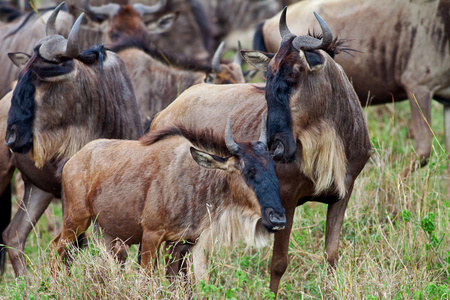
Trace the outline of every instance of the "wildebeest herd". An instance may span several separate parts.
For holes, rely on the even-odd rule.
[[[124,245],[141,244],[142,267],[150,268],[162,242],[173,243],[175,253],[190,252],[196,279],[206,278],[207,257],[216,236],[219,243],[228,246],[240,240],[256,246],[262,245],[274,234],[270,288],[275,295],[288,264],[288,246],[296,207],[310,201],[327,204],[325,247],[326,258],[331,268],[337,263],[341,227],[355,181],[370,157],[371,146],[362,106],[410,99],[413,131],[421,166],[425,165],[430,155],[431,132],[426,125],[430,118],[430,101],[433,96],[443,102],[450,100],[450,1],[374,1],[335,0],[323,1],[304,0],[284,8],[276,1],[245,6],[246,1],[159,0],[156,4],[91,3],[85,0],[59,4],[56,8],[23,13],[9,6],[1,7],[0,37],[2,76],[0,83],[0,138],[1,244],[0,267],[3,274],[8,253],[16,276],[27,274],[23,252],[27,236],[54,197],[62,198],[63,222],[61,233],[51,243],[59,257],[66,262],[66,245],[74,243],[94,219],[119,260],[124,260]],[[224,44],[219,42],[240,23],[219,14],[226,2],[232,7],[252,7],[252,17],[264,22],[258,25],[242,20],[244,30],[251,24],[255,32],[252,50],[239,50],[232,61],[221,60]],[[20,207],[11,222],[11,179],[16,168],[22,173],[25,191]],[[241,57],[264,75],[264,83],[247,83],[256,72],[241,71]],[[369,17],[380,4],[389,8],[376,21],[383,25],[375,31]],[[194,27],[192,32],[177,39],[176,31]],[[122,251],[117,251],[116,237],[123,241]]]

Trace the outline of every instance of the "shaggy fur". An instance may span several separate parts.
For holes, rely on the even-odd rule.
[[[230,246],[243,239],[250,245],[262,246],[269,237],[269,230],[275,230],[274,216],[284,216],[284,209],[281,205],[273,162],[262,145],[256,142],[238,143],[239,150],[228,158],[219,157],[217,152],[212,152],[209,160],[195,155],[188,138],[204,148],[220,149],[224,142],[219,142],[219,147],[212,145],[220,139],[214,136],[212,142],[205,143],[205,138],[211,137],[211,132],[190,132],[185,128],[171,128],[156,132],[151,132],[139,141],[129,141],[100,139],[89,143],[67,162],[62,172],[64,207],[64,223],[61,233],[54,241],[57,251],[61,258],[65,257],[65,244],[72,242],[78,234],[86,230],[93,217],[107,235],[113,238],[117,237],[129,244],[142,243],[142,266],[148,267],[161,243],[165,241],[177,242],[185,240],[196,244],[194,257],[207,255],[212,249],[213,241],[210,236],[218,237],[221,245]],[[264,194],[258,192],[260,184],[264,190]],[[195,269],[196,274],[202,267]]]

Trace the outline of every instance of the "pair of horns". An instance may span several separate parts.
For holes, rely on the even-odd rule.
[[[216,73],[218,74],[222,72],[222,68],[220,63],[220,59],[225,45],[225,41],[222,41],[216,50],[213,56],[212,61],[212,70]],[[236,55],[233,61],[233,63],[240,65],[242,64],[242,59],[240,54],[241,48],[241,44],[239,40],[238,43],[238,51],[237,49]]]
[[[82,7],[86,12],[110,17],[114,16],[121,9],[121,5],[114,3],[112,3],[96,7],[94,7],[89,4],[89,0],[82,0]],[[147,14],[155,13],[159,11],[166,6],[166,0],[160,0],[154,5],[150,6],[138,3],[133,4],[132,7],[136,12],[138,12],[141,17]]]
[[[232,154],[237,152],[239,150],[239,146],[234,140],[232,136],[231,127],[231,117],[229,117],[227,123],[225,133],[225,142],[228,149]],[[261,132],[259,140],[259,142],[263,143],[264,147],[267,147],[267,130],[266,125],[265,116],[266,115],[262,114],[261,128]]]
[[[321,49],[326,50],[331,45],[333,38],[332,34],[330,29],[324,20],[315,12],[313,12],[321,28],[322,32],[322,38],[321,40],[308,35],[295,37],[293,42],[293,46],[298,50],[310,50]],[[280,19],[279,26],[280,34],[283,39],[288,36],[294,36],[290,31],[287,26],[286,21],[286,17],[287,7],[285,7],[282,12]]]
[[[72,27],[68,37],[67,42],[66,48],[64,56],[71,58],[77,57],[79,53],[79,30],[84,14],[83,12],[77,19]],[[66,2],[61,2],[55,9],[52,13],[47,22],[46,27],[46,35],[49,36],[58,35],[55,22],[58,14],[60,10],[65,3]]]

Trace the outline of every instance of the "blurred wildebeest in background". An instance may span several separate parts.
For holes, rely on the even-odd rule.
[[[353,49],[358,50],[351,55],[340,55],[336,59],[351,80],[363,106],[409,99],[411,108],[411,121],[412,131],[416,144],[416,152],[423,167],[430,157],[432,133],[429,128],[431,113],[431,98],[446,100],[450,105],[450,0],[411,1],[407,0],[366,0],[319,1],[305,0],[290,6],[287,18],[292,29],[296,32],[307,32],[313,28],[314,21],[311,16],[313,11],[319,12],[340,37],[347,39]],[[280,14],[260,25],[256,33],[254,48],[259,50],[272,52],[277,50],[281,39],[277,32]],[[450,115],[446,122],[447,152],[450,148]],[[404,173],[405,174],[419,166],[416,159]]]
[[[320,17],[316,16],[322,29],[322,40],[309,36],[294,36],[287,27],[284,10],[280,20],[281,46],[276,54],[269,54],[257,51],[241,51],[247,61],[267,72],[267,84],[209,85],[195,85],[183,93],[165,109],[156,115],[149,131],[164,128],[175,120],[188,128],[199,130],[211,127],[217,134],[225,124],[220,115],[231,115],[233,120],[233,131],[239,140],[253,140],[262,114],[268,112],[267,124],[269,149],[277,163],[276,170],[280,185],[281,200],[286,211],[287,225],[285,230],[275,233],[275,237],[271,265],[271,289],[276,295],[281,277],[287,268],[289,241],[296,206],[312,201],[328,204],[326,224],[325,249],[327,260],[332,267],[337,263],[340,232],[348,202],[352,193],[354,182],[371,155],[371,145],[363,112],[358,98],[350,82],[340,66],[331,58],[340,51],[338,47],[345,47],[340,40],[334,39],[328,26]]]
[[[11,22],[7,22],[0,24],[0,54],[0,63],[2,74],[0,77],[0,98],[4,96],[11,88],[11,83],[16,80],[20,70],[11,62],[7,55],[8,52],[24,51],[28,53],[32,51],[37,42],[45,35],[45,25],[52,11],[41,11],[39,15],[32,11],[24,13],[16,10],[17,14]],[[73,17],[66,12],[61,11],[58,19],[55,24],[56,30],[60,35],[67,36],[73,23]]]
[[[259,22],[271,17],[281,10],[282,6],[279,0],[265,0],[261,1],[249,0],[198,0],[204,7],[214,27],[212,31],[213,37],[213,47],[216,47],[224,39],[230,47],[235,47],[237,40],[241,41],[245,49],[250,49],[254,29]]]
[[[161,50],[149,48],[146,44],[138,40],[124,40],[123,42],[110,46],[109,49],[115,52],[121,57],[125,64],[129,73],[140,109],[142,120],[144,123],[151,119],[155,114],[169,105],[178,95],[191,86],[196,84],[203,83],[227,84],[234,83],[245,83],[246,78],[243,73],[241,67],[241,55],[237,53],[234,60],[226,63],[221,63],[220,58],[223,52],[224,42],[219,46],[210,64],[204,65],[188,60],[180,61],[180,57],[173,57]]]
[[[207,258],[215,242],[228,247],[243,239],[250,245],[260,246],[266,244],[270,232],[281,230],[286,226],[285,210],[281,204],[278,181],[275,172],[275,165],[267,151],[265,123],[264,117],[259,141],[235,143],[231,133],[231,120],[226,124],[225,137],[216,135],[211,131],[190,131],[183,127],[170,127],[148,133],[139,141],[108,140],[100,139],[87,144],[64,165],[62,172],[62,190],[64,206],[62,231],[53,241],[60,259],[65,259],[67,244],[74,243],[79,234],[87,229],[93,219],[102,228],[107,240],[113,241],[118,238],[128,245],[141,243],[142,247],[141,266],[150,269],[161,244],[166,241],[176,242],[187,241],[193,244],[194,273],[197,280],[207,280]],[[109,245],[114,251],[114,243]],[[200,147],[202,151],[192,147]]]
[[[109,31],[112,24],[110,20],[114,19],[118,20],[118,11],[123,15],[128,14],[137,7],[140,9],[144,4],[148,7],[159,8],[149,11],[141,16],[140,22],[147,27],[151,27],[155,24],[164,25],[162,21],[167,20],[166,15],[177,13],[177,17],[176,25],[171,28],[170,31],[165,30],[158,33],[151,28],[148,30],[153,31],[152,36],[151,43],[159,49],[170,49],[171,52],[192,58],[201,63],[207,63],[210,59],[215,48],[212,47],[212,36],[209,31],[213,28],[207,16],[201,6],[195,5],[199,0],[167,0],[151,1],[147,0],[137,1],[97,1],[93,0],[87,1],[80,1],[68,0],[67,3],[72,14],[76,16],[83,11],[89,12],[90,17],[81,29],[91,33],[86,36],[90,37],[89,43],[96,42],[109,43],[110,38],[105,39],[105,33]],[[126,27],[131,27],[124,23],[123,19],[119,21]]]
[[[78,45],[78,34],[82,19],[81,15],[74,24],[67,40],[57,33],[54,21],[59,10],[59,6],[50,18],[47,27],[48,36],[40,40],[34,48],[31,56],[24,53],[9,53],[10,58],[22,69],[15,89],[0,101],[2,115],[1,124],[6,136],[0,134],[0,153],[5,156],[1,158],[3,176],[0,181],[1,201],[8,199],[3,193],[9,184],[15,168],[21,171],[25,184],[25,193],[22,205],[7,228],[2,235],[15,271],[16,276],[25,274],[26,268],[23,251],[27,236],[54,196],[60,198],[61,184],[55,173],[59,164],[70,157],[90,141],[99,138],[137,139],[142,133],[139,112],[131,82],[123,62],[117,54],[106,50],[103,46],[94,47],[80,52]],[[10,207],[10,203],[1,203],[2,207]],[[11,151],[5,147],[5,142]],[[6,119],[5,115],[9,108]]]

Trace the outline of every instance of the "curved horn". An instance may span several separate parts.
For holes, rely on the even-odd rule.
[[[261,132],[260,135],[259,142],[263,143],[266,148],[267,146],[267,127],[265,118],[265,114],[262,114],[261,128]]]
[[[287,7],[284,7],[284,8],[280,17],[279,28],[280,34],[282,38],[282,40],[285,36],[292,35],[292,34],[288,28],[286,23],[286,19]]]
[[[152,6],[148,6],[140,3],[136,3],[132,6],[134,10],[135,10],[142,16],[146,14],[150,14],[155,13],[159,11],[166,6],[166,0],[159,0],[156,4]]]
[[[97,7],[93,7],[89,4],[89,0],[83,0],[82,3],[82,8],[89,14],[96,14],[104,16],[112,17],[114,15],[119,11],[121,7],[119,4],[113,3],[108,4]]]
[[[222,41],[215,52],[213,57],[212,60],[212,68],[215,73],[221,73],[222,69],[221,65],[220,64],[220,59],[226,42]]]
[[[231,131],[231,117],[229,117],[227,123],[225,131],[225,142],[226,146],[228,149],[232,154],[237,152],[239,150],[239,146],[233,139]]]
[[[324,20],[315,12],[313,12],[320,25],[322,30],[322,40],[320,40],[310,36],[297,36],[293,42],[293,46],[297,49],[308,50],[321,49],[325,50],[329,47],[333,40],[333,36],[330,29]]]
[[[241,43],[238,39],[238,46],[237,50],[233,63],[240,65],[242,65],[242,57],[240,53],[242,48],[241,45]]]
[[[81,23],[82,20],[84,16],[84,12],[80,14],[80,15],[77,19],[72,28],[70,32],[68,37],[66,51],[65,56],[70,58],[74,58],[78,56],[79,52],[79,42],[78,44],[79,38],[79,30]]]
[[[57,35],[56,27],[55,22],[58,14],[60,10],[65,3],[63,0],[57,7],[56,7],[48,19],[46,25],[46,36],[53,35]]]

